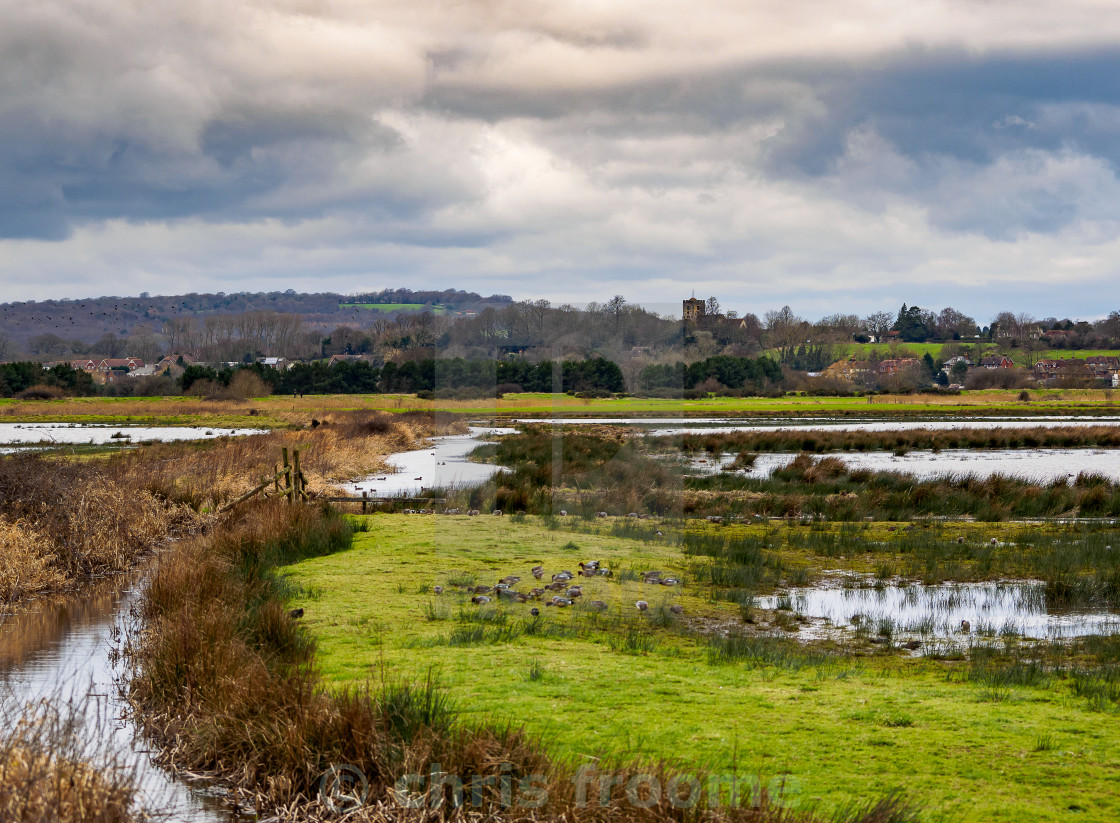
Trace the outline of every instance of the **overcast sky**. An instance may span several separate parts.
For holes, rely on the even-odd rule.
[[[1112,0],[582,0],[255,0],[191,0],[182,4],[123,0],[0,0],[0,279],[4,300],[200,291],[458,288],[566,303],[610,298],[673,305],[683,295],[717,295],[725,307],[758,313],[787,304],[804,315],[952,305],[984,321],[1001,309],[1061,316],[1101,316],[1120,305],[1120,4]]]

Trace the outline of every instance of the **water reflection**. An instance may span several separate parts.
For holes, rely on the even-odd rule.
[[[71,699],[79,709],[92,743],[116,753],[136,770],[146,806],[166,812],[169,818],[197,823],[214,823],[231,819],[212,798],[206,798],[173,779],[148,758],[144,741],[137,738],[134,726],[125,719],[126,709],[117,692],[114,665],[111,661],[114,631],[121,629],[130,606],[138,597],[139,575],[119,575],[84,588],[79,595],[41,600],[18,612],[0,617],[0,679],[6,709],[33,701]]]
[[[960,637],[964,635],[1012,635],[1040,639],[1052,639],[1120,631],[1120,615],[1101,610],[1066,611],[1048,608],[1043,583],[1031,581],[990,583],[949,583],[935,586],[894,584],[875,586],[794,588],[785,593],[758,599],[760,607],[770,609],[783,608],[810,617],[829,619],[834,626],[866,629],[872,634],[906,635],[930,639]],[[962,632],[962,621],[968,624],[967,632]]]

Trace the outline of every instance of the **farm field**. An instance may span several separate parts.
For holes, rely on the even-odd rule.
[[[0,399],[0,422],[30,422],[39,421],[145,425],[304,426],[313,414],[333,411],[382,410],[391,412],[426,411],[485,417],[527,416],[602,417],[646,416],[650,417],[705,416],[719,417],[788,415],[792,417],[888,415],[1031,414],[1108,414],[1120,411],[1111,392],[1091,389],[1030,389],[1030,401],[1021,401],[1017,390],[968,391],[957,395],[876,395],[872,397],[816,397],[798,394],[779,397],[715,397],[695,400],[632,397],[593,399],[560,394],[508,394],[500,399],[454,400],[441,399],[425,400],[412,395],[390,394],[289,396],[273,395],[241,401],[213,401],[190,397],[122,398],[73,398],[45,401]]]
[[[1078,820],[1115,820],[1120,813],[1120,737],[1114,733],[1115,704],[1078,696],[1065,676],[1023,677],[987,675],[967,659],[929,659],[860,639],[842,644],[826,639],[797,644],[800,628],[784,613],[751,610],[753,623],[744,627],[743,608],[704,580],[705,558],[687,554],[670,539],[680,522],[589,521],[511,517],[373,515],[363,519],[352,549],[292,564],[283,570],[297,589],[291,605],[306,608],[305,624],[318,643],[317,662],[326,681],[336,687],[382,682],[420,682],[432,672],[467,723],[513,724],[539,736],[549,754],[575,764],[593,762],[604,772],[615,762],[668,760],[686,773],[736,773],[767,786],[785,785],[790,803],[835,810],[853,800],[902,790],[928,820],[1059,820],[1079,811]],[[517,588],[528,591],[532,565],[576,571],[579,560],[602,560],[615,576],[590,578],[575,608],[551,608],[535,602],[474,605],[455,585],[491,584],[508,573],[523,577]],[[822,557],[786,541],[779,553],[782,562],[813,577],[824,569],[873,570],[871,556]],[[710,640],[727,626],[762,636],[749,654],[737,654]],[[681,578],[681,587],[645,584],[634,572],[652,569]],[[960,524],[961,536],[978,541],[1009,526]],[[602,599],[608,610],[598,615],[581,604]],[[633,607],[638,598],[650,603],[644,614]],[[885,524],[873,524],[871,535],[885,535]],[[659,526],[669,537],[651,536]]]

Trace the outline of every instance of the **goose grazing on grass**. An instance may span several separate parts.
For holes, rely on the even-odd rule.
[[[539,580],[543,577],[544,571],[543,566],[538,565],[531,568],[531,573],[533,577]]]
[[[682,606],[675,604],[669,607],[670,612],[676,615],[681,615],[685,612]]]
[[[472,598],[471,602],[478,605],[483,605],[491,602],[490,598],[483,595],[477,595]]]
[[[679,579],[672,577],[662,578],[659,582],[663,585],[670,586],[680,585]]]
[[[572,606],[574,601],[571,599],[556,596],[550,604],[559,607],[567,607]]]
[[[588,603],[588,608],[594,611],[601,612],[607,610],[607,605],[604,601],[598,600],[593,600]]]
[[[648,605],[647,601],[640,600],[635,603],[635,606],[639,611],[644,612],[648,610]]]
[[[484,585],[476,585],[473,590],[475,594],[483,594],[488,593],[492,591],[492,587]]]
[[[538,599],[543,595],[545,590],[541,588],[534,588],[530,590],[529,595],[531,598]]]
[[[434,593],[438,594],[442,594],[444,590],[443,586],[437,585],[433,587],[433,589]]]
[[[501,579],[501,583],[509,585],[514,585],[522,580],[519,576],[510,575]]]
[[[567,588],[567,581],[562,580],[546,585],[544,588],[549,591],[561,591]]]
[[[581,587],[577,586],[573,586],[568,589],[566,593],[569,598],[576,598],[582,596],[582,591]]]
[[[598,569],[601,565],[601,561],[595,560],[591,560],[593,561],[582,562],[582,560],[579,564],[580,568],[585,571],[593,571]]]
[[[553,582],[567,582],[573,579],[573,574],[569,571],[562,571],[552,575]]]

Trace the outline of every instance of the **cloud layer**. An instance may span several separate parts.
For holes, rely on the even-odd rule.
[[[760,2],[438,2],[290,0],[172,4],[0,0],[0,274],[6,300],[122,293],[278,288],[355,290],[389,286],[458,287],[575,302],[623,294],[633,301],[673,301],[685,290],[718,294],[726,305],[756,311],[788,303],[804,313],[861,312],[907,303],[953,305],[981,316],[1009,307],[1045,314],[1094,315],[1115,307],[1120,259],[1120,7],[1096,2]]]

